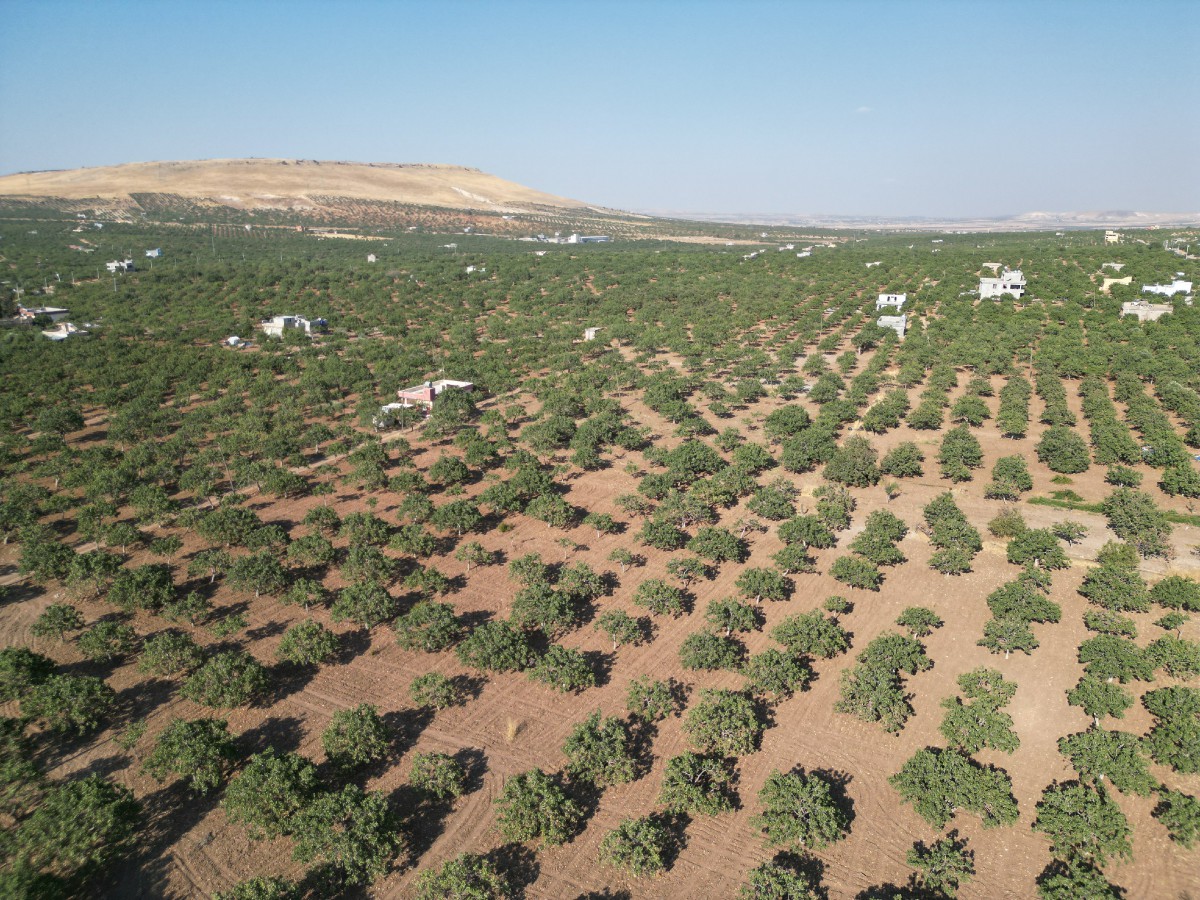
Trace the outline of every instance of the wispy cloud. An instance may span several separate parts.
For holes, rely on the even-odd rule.
[[[873,111],[872,107],[866,106],[861,106],[855,109],[856,114],[867,114]]]

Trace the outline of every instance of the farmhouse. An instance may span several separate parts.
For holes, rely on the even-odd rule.
[[[1005,294],[1009,294],[1018,299],[1022,297],[1026,286],[1026,281],[1021,271],[1004,268],[998,277],[981,277],[979,285],[979,295],[981,299],[998,298]]]
[[[1105,230],[1104,240],[1106,244],[1112,244],[1119,243],[1122,238],[1121,234],[1112,230]]]
[[[46,307],[41,307],[29,308],[19,305],[18,308],[18,317],[27,320],[31,320],[39,316],[45,316],[53,322],[57,322],[65,318],[69,313],[68,308]]]
[[[42,333],[45,337],[53,341],[62,341],[72,336],[81,336],[86,335],[90,332],[79,328],[73,324],[68,322],[61,322],[53,329],[43,330]]]
[[[877,324],[883,328],[888,328],[894,331],[901,339],[904,337],[906,329],[906,315],[902,314],[898,316],[880,316],[877,320]]]
[[[1142,300],[1122,303],[1122,316],[1129,315],[1137,316],[1138,322],[1155,321],[1164,315],[1172,313],[1174,309],[1171,304],[1155,304]]]
[[[892,307],[898,310],[902,308],[906,302],[907,297],[906,293],[894,294],[880,293],[876,302],[876,310]]]
[[[135,271],[134,261],[129,258],[122,260],[114,260],[106,263],[106,267],[109,273],[124,272],[130,272]]]
[[[1181,280],[1177,278],[1169,284],[1165,284],[1143,285],[1142,291],[1156,294],[1168,297],[1173,297],[1176,293],[1191,294],[1194,282]]]
[[[420,385],[400,390],[396,393],[402,407],[423,405],[427,409],[432,408],[436,397],[448,388],[454,388],[466,391],[473,391],[473,382],[442,379],[435,381],[426,381]]]
[[[306,334],[323,331],[327,326],[327,321],[323,318],[309,319],[303,316],[289,315],[279,315],[270,319],[264,320],[259,324],[266,335],[272,337],[282,337],[285,330],[292,329],[302,330]]]
[[[152,249],[145,250],[145,256],[148,258],[159,258],[162,252],[160,248],[156,248]]]

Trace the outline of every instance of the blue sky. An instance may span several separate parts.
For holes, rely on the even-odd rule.
[[[0,173],[150,160],[256,156],[403,162],[444,162],[471,166],[546,191],[619,208],[712,212],[768,212],[954,216],[1099,209],[1200,211],[1200,3],[1195,0],[1007,0],[744,2],[386,2],[277,0],[138,2],[0,1]]]

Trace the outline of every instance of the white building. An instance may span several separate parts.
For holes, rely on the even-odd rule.
[[[47,330],[43,330],[42,333],[45,337],[53,341],[62,341],[73,336],[81,336],[89,334],[89,332],[79,328],[73,324],[68,322],[61,322],[53,329]]]
[[[473,390],[473,382],[444,379],[435,381],[427,381],[420,385],[400,390],[397,393],[401,406],[423,406],[427,408],[432,408],[436,397],[448,388],[454,388],[468,392]]]
[[[1122,238],[1121,234],[1112,230],[1105,230],[1104,240],[1106,244],[1112,244],[1119,243]]]
[[[161,248],[155,248],[153,249],[149,249],[145,251],[145,256],[148,258],[160,258],[162,253]]]
[[[1005,294],[1009,294],[1018,299],[1022,298],[1026,285],[1025,279],[1021,270],[1011,270],[1004,268],[998,277],[981,277],[979,285],[979,295],[981,299],[998,298]]]
[[[69,309],[65,308],[49,307],[40,307],[28,308],[22,305],[18,305],[18,317],[22,319],[31,320],[39,316],[45,316],[53,322],[58,322],[69,315]]]
[[[116,260],[106,263],[106,267],[109,273],[124,272],[130,272],[135,271],[134,263],[132,259],[127,258],[123,260]]]
[[[367,254],[367,263],[375,263],[377,260],[376,254]]]
[[[1144,285],[1141,291],[1157,294],[1168,297],[1173,297],[1176,293],[1191,294],[1194,282],[1176,279],[1169,284]]]
[[[906,302],[907,297],[906,293],[894,294],[880,293],[876,302],[876,311],[888,307],[892,307],[899,310],[903,307]]]
[[[1155,321],[1164,315],[1172,313],[1174,309],[1171,304],[1153,304],[1147,301],[1141,300],[1122,303],[1122,316],[1129,315],[1136,316],[1139,322]]]
[[[906,315],[902,314],[898,316],[881,316],[877,319],[877,323],[880,327],[890,329],[896,332],[897,336],[903,339],[906,329]]]
[[[584,331],[584,335],[583,340],[588,342],[595,340],[599,327],[587,327]]]
[[[278,315],[271,319],[263,320],[260,325],[266,335],[272,337],[282,337],[285,330],[292,329],[302,330],[306,334],[323,331],[327,326],[327,321],[323,318],[309,319],[303,316],[287,315]]]

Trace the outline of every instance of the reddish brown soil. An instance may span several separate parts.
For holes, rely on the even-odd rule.
[[[582,834],[565,846],[536,854],[525,893],[530,898],[568,898],[605,888],[637,898],[726,898],[734,895],[749,869],[772,856],[749,821],[759,810],[757,792],[773,769],[826,769],[845,774],[854,812],[850,836],[820,855],[831,900],[843,900],[882,882],[904,883],[909,871],[903,857],[913,843],[938,837],[887,782],[916,749],[944,743],[938,732],[941,699],[956,694],[955,677],[977,666],[994,666],[1019,685],[1010,710],[1022,743],[1013,755],[985,752],[978,757],[1010,772],[1022,817],[1013,827],[985,830],[967,813],[952,822],[975,851],[976,878],[960,892],[964,898],[1031,897],[1035,878],[1050,860],[1047,841],[1028,827],[1044,786],[1074,774],[1055,748],[1059,737],[1086,728],[1088,719],[1064,697],[1081,673],[1074,650],[1087,634],[1081,622],[1086,603],[1075,591],[1095,550],[1110,536],[1099,516],[1020,504],[1031,526],[1072,518],[1090,527],[1089,537],[1070,551],[1077,564],[1054,577],[1053,598],[1063,606],[1062,624],[1033,626],[1042,646],[1030,656],[998,657],[975,645],[988,615],[985,596],[1018,571],[1006,562],[1003,544],[990,539],[968,576],[942,577],[928,568],[929,543],[915,531],[900,544],[910,562],[888,571],[880,593],[848,589],[825,574],[797,576],[794,597],[765,607],[766,628],[744,640],[751,653],[772,645],[766,633],[786,615],[817,608],[830,594],[848,595],[855,607],[842,621],[853,634],[853,651],[840,659],[818,662],[812,687],[777,706],[759,750],[738,761],[740,810],[690,822],[685,846],[667,875],[638,881],[597,863],[599,841],[624,818],[655,810],[665,760],[689,748],[678,718],[661,723],[653,742],[653,766],[633,784],[607,790]],[[408,897],[417,873],[464,851],[487,852],[502,845],[491,806],[506,777],[537,766],[552,772],[564,766],[562,743],[574,725],[593,710],[622,716],[628,682],[641,675],[678,678],[693,687],[742,687],[742,677],[729,673],[690,673],[679,666],[677,649],[687,635],[701,628],[707,602],[731,594],[740,566],[725,564],[714,580],[696,585],[693,611],[677,620],[658,619],[652,644],[617,651],[598,688],[565,697],[518,674],[488,676],[475,700],[421,722],[408,697],[408,684],[426,671],[471,675],[451,653],[428,655],[400,650],[386,625],[365,638],[344,626],[330,625],[362,642],[348,662],[324,667],[308,684],[287,686],[268,706],[230,711],[229,726],[256,748],[269,742],[323,760],[320,734],[335,711],[365,701],[407,728],[394,757],[366,786],[401,798],[414,751],[477,751],[483,767],[479,786],[418,835],[415,855],[370,890],[373,897]],[[300,875],[287,840],[254,843],[211,801],[194,801],[175,784],[160,785],[139,772],[139,759],[171,717],[205,715],[206,711],[145,681],[130,663],[113,672],[108,682],[149,718],[149,729],[131,758],[113,743],[114,730],[64,760],[54,775],[100,770],[134,789],[154,819],[137,862],[122,869],[112,896],[201,897],[254,874]],[[898,737],[834,711],[840,671],[908,605],[929,605],[947,624],[925,641],[935,668],[909,680],[915,714]],[[1153,799],[1117,796],[1134,829],[1134,863],[1110,866],[1106,873],[1133,898],[1185,897],[1200,892],[1198,853],[1181,850],[1150,815]],[[621,576],[619,588],[597,606],[635,611],[629,598],[642,579],[665,576],[666,554],[637,547],[632,533],[598,538],[583,526],[567,533],[580,547],[571,553],[554,543],[563,533],[516,515],[513,530],[477,538],[509,558],[537,550],[547,561],[585,560],[600,572],[614,567],[605,559],[616,546],[641,550],[649,561]],[[950,485],[938,479],[935,456],[940,434],[901,429],[871,439],[880,450],[914,439],[927,452],[926,477],[903,482],[903,493],[889,504],[882,488],[859,490],[852,536],[870,511],[886,505],[913,527],[923,505]],[[1003,504],[981,498],[992,465],[1000,455],[1026,455],[1040,495],[1056,487],[1031,452],[1042,427],[1020,442],[1001,439],[991,423],[977,430],[987,458],[973,482],[953,488],[958,503],[980,532]],[[239,637],[260,660],[270,664],[281,632],[304,614],[268,598],[246,598],[224,588],[218,595],[228,603],[245,603],[250,628]],[[60,598],[52,591],[0,607],[0,643],[28,643],[63,663],[87,670],[72,646],[35,641],[27,630],[42,608]],[[470,571],[464,588],[449,598],[460,614],[507,615],[515,586],[500,566]],[[611,501],[636,486],[619,458],[611,468],[569,480],[569,500],[576,506],[623,517]],[[1176,560],[1144,567],[1151,582],[1168,570],[1200,575],[1196,529],[1175,527]],[[261,509],[264,520],[298,522],[317,500],[311,498]],[[1101,467],[1073,478],[1072,488],[1091,502],[1108,494]],[[608,655],[608,642],[588,625],[563,639],[565,645]],[[635,420],[651,426],[670,447],[672,428],[638,402],[624,399]],[[773,531],[753,537],[750,565],[767,565],[780,544]],[[1182,776],[1155,765],[1153,774],[1171,787],[1200,794],[1200,776]],[[771,398],[735,420],[752,439],[764,439],[748,425],[780,403]],[[1152,723],[1137,705],[1118,727],[1143,734]],[[15,547],[0,550],[1,582],[14,583]],[[449,576],[462,573],[463,565],[450,557],[431,561]],[[134,623],[143,635],[162,629],[163,622],[145,615]],[[364,508],[362,497],[339,496],[339,513]],[[821,479],[810,474],[791,477],[807,496]],[[1147,476],[1147,487],[1164,507],[1183,510],[1183,504],[1160,495]],[[1134,615],[1144,642],[1156,613]],[[112,610],[103,604],[82,603],[89,621]],[[821,573],[845,549],[818,552]],[[397,498],[384,494],[377,511],[388,519]],[[723,513],[725,525],[747,515],[742,506]],[[417,462],[425,468],[442,450],[424,452]],[[1200,623],[1192,621],[1184,636],[1200,639]],[[216,642],[204,629],[191,629],[198,639]],[[328,610],[312,615],[329,625]]]

